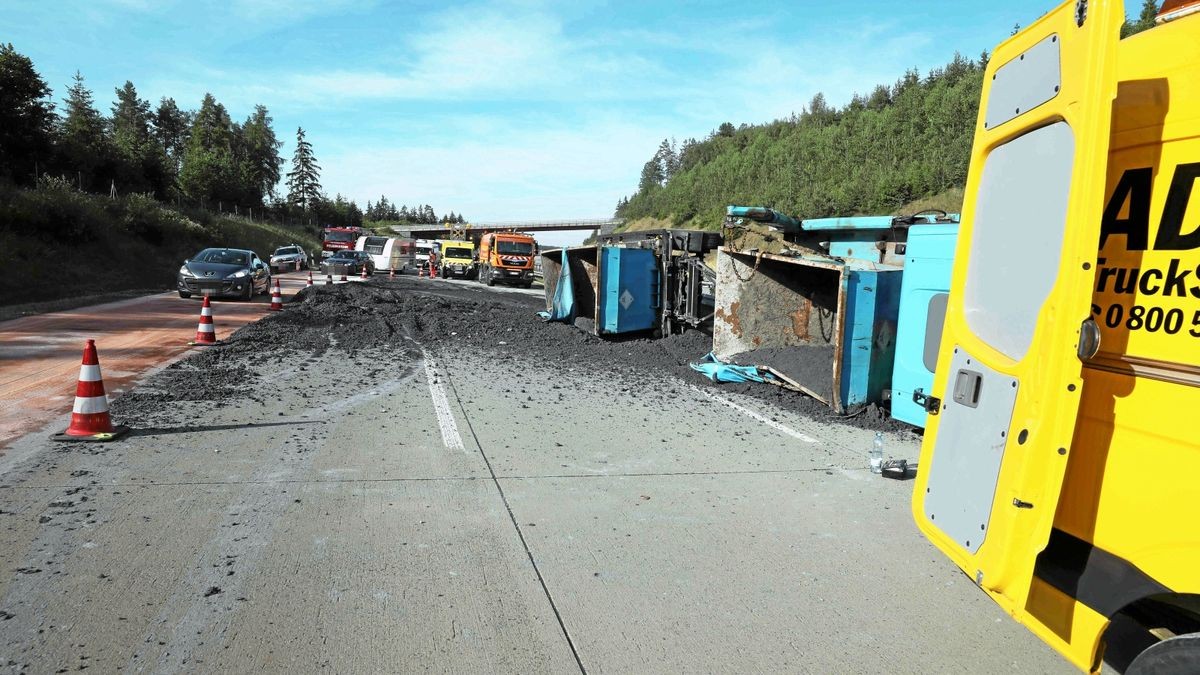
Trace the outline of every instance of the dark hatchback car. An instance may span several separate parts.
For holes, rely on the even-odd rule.
[[[360,275],[365,266],[368,275],[374,274],[375,266],[372,256],[364,251],[342,250],[321,261],[320,268],[321,274],[339,275],[343,274],[352,275]]]
[[[249,300],[257,293],[269,293],[271,278],[268,266],[253,251],[240,249],[210,248],[203,250],[189,260],[185,260],[177,275],[177,285],[179,296],[185,298],[195,295],[209,295],[213,297],[231,297]]]

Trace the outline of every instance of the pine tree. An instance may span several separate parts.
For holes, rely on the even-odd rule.
[[[136,89],[131,81],[126,81],[124,86],[115,90],[116,96],[112,109],[112,123],[114,143],[119,149],[128,153],[136,152],[151,140],[150,126],[151,122],[150,102],[139,98]]]
[[[644,165],[639,183],[639,191],[645,192],[662,185],[665,177],[663,173],[661,160],[657,151],[654,157]]]
[[[140,98],[132,82],[126,81],[124,86],[115,90],[116,96],[112,109],[111,126],[117,165],[114,170],[118,182],[126,191],[141,192],[151,192],[164,199],[173,183],[177,168],[151,131],[152,115],[149,102]]]
[[[234,144],[234,135],[232,119],[224,106],[218,102],[212,94],[206,93],[199,109],[194,117],[189,139],[190,147],[199,148],[207,150],[223,150],[232,152]]]
[[[13,45],[0,43],[0,176],[24,183],[32,182],[35,172],[43,171],[50,153],[54,120],[54,106],[50,99],[51,90],[34,68],[31,60],[15,51]]]
[[[62,119],[59,129],[60,145],[59,149],[64,169],[81,183],[80,188],[90,189],[106,182],[104,179],[109,177],[107,171],[111,156],[111,147],[106,131],[106,122],[94,105],[92,93],[86,87],[82,75],[77,71],[67,92],[66,102],[66,116]]]
[[[1156,25],[1155,21],[1158,11],[1158,3],[1154,0],[1144,0],[1137,21],[1133,26],[1132,35],[1152,28]]]
[[[320,167],[317,163],[310,144],[305,137],[305,131],[301,128],[297,129],[297,143],[292,162],[292,170],[287,174],[289,191],[288,199],[289,203],[306,211],[310,210],[320,197],[321,192],[320,177]]]
[[[657,152],[657,155],[661,164],[661,171],[664,182],[669,180],[677,171],[679,167],[679,161],[674,142],[664,139],[661,143]]]
[[[242,150],[239,136],[241,128],[234,125],[226,109],[210,94],[206,94],[199,109],[194,116],[179,174],[180,189],[189,197],[207,206],[219,206],[223,203],[234,205],[247,198],[250,192],[242,161],[238,155]]]
[[[437,222],[437,218],[436,214],[433,209],[430,205],[425,205],[423,213],[424,215],[424,222],[427,224],[433,224]]]
[[[192,115],[180,109],[173,98],[163,97],[160,101],[159,105],[154,114],[153,125],[153,132],[155,137],[175,164],[177,171],[180,166],[190,137],[190,130],[192,123]]]
[[[812,97],[807,107],[807,117],[817,124],[822,125],[831,123],[835,121],[837,116],[836,111],[828,105],[823,93],[819,92]],[[806,114],[802,114],[803,119]]]
[[[249,183],[246,187],[249,199],[256,205],[262,205],[267,198],[274,196],[276,186],[279,182],[283,159],[278,153],[283,143],[278,140],[272,127],[273,120],[265,106],[257,105],[254,112],[241,127],[240,139],[244,155],[242,161]]]

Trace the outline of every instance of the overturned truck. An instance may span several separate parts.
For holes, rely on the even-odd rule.
[[[597,244],[543,252],[541,256],[548,316],[556,320],[571,321],[579,328],[597,335],[614,335],[643,332],[665,335],[701,326],[712,319],[714,272],[704,264],[704,256],[721,244],[720,233],[691,230],[665,229],[600,236]]]
[[[940,336],[937,294],[948,285],[948,267],[943,281],[930,284],[924,280],[905,292],[904,271],[912,226],[939,226],[952,237],[958,217],[940,212],[902,217],[872,216],[799,220],[763,207],[728,207],[726,233],[744,231],[747,221],[762,222],[781,233],[785,244],[776,252],[738,246],[742,238],[730,233],[717,255],[713,340],[714,357],[728,363],[757,366],[783,385],[821,400],[839,414],[853,414],[871,404],[890,399],[896,379],[931,378],[933,369],[920,358],[914,373],[911,358],[897,355],[897,341],[909,332],[909,350],[923,351],[930,330]],[[915,307],[901,322],[902,297]],[[920,426],[924,415],[906,421]]]

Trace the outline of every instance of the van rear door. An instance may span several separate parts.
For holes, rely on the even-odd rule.
[[[985,74],[950,293],[913,501],[914,516],[921,531],[1013,615],[1021,612],[1028,594],[1036,555],[1046,544],[1055,513],[1080,400],[1081,374],[1081,330],[1086,336],[1103,199],[1112,101],[1115,94],[1115,52],[1123,15],[1122,3],[1110,0],[1068,1],[996,48]]]

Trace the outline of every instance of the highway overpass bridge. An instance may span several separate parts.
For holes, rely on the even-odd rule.
[[[455,236],[465,236],[477,242],[484,233],[500,231],[515,231],[531,233],[557,231],[596,231],[600,234],[610,233],[618,226],[624,223],[624,219],[607,218],[605,219],[567,219],[543,221],[480,222],[463,225],[450,225],[446,224],[428,225],[397,226],[392,228],[397,234],[420,239],[443,239]]]

